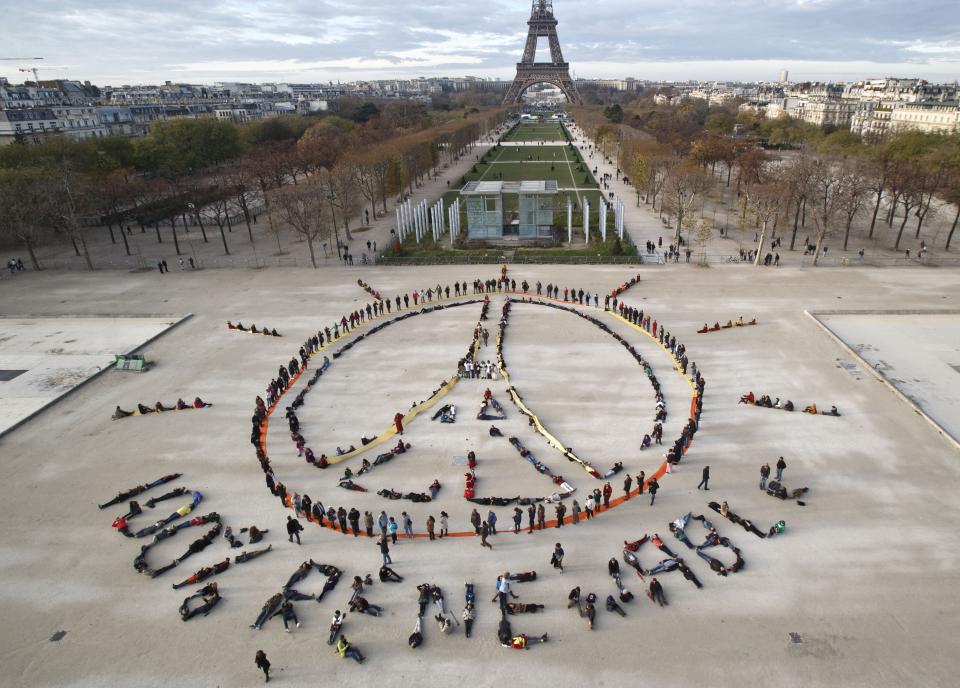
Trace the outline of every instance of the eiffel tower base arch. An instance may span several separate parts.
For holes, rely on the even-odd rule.
[[[540,83],[548,83],[560,89],[570,104],[579,105],[582,101],[568,70],[565,65],[559,66],[550,64],[542,66],[518,64],[517,74],[503,101],[505,105],[521,105],[523,93],[531,87]]]

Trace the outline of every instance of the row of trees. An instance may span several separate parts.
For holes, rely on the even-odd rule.
[[[960,217],[960,137],[906,131],[869,145],[847,131],[824,134],[794,119],[765,125],[766,130],[791,140],[791,153],[775,156],[759,144],[756,137],[735,137],[705,129],[685,141],[644,132],[638,137],[634,128],[599,121],[595,115],[594,138],[607,156],[616,156],[623,172],[631,177],[637,192],[637,203],[660,204],[678,220],[676,237],[679,242],[685,217],[713,186],[735,187],[743,222],[749,214],[761,230],[758,259],[762,259],[767,229],[790,228],[790,250],[795,250],[798,231],[810,221],[814,222],[818,260],[825,237],[842,230],[844,251],[848,248],[852,228],[858,217],[869,221],[867,236],[872,240],[880,222],[896,231],[891,248],[899,250],[910,223],[914,238],[919,239],[925,222],[943,206],[952,206],[953,220],[943,246],[949,251]]]
[[[10,146],[0,152],[0,241],[15,242],[26,248],[35,269],[41,268],[35,247],[49,240],[67,237],[90,268],[94,267],[83,229],[103,225],[115,245],[119,235],[128,256],[131,252],[127,234],[131,225],[154,229],[159,244],[167,234],[180,255],[178,228],[198,227],[204,243],[209,243],[208,226],[217,226],[225,255],[231,253],[227,237],[236,222],[245,223],[250,243],[254,242],[252,223],[263,210],[282,253],[280,236],[287,224],[308,240],[314,258],[313,241],[326,233],[351,241],[350,223],[367,203],[375,218],[378,206],[386,214],[388,195],[412,190],[443,163],[456,159],[476,138],[505,118],[502,110],[465,112],[460,117],[443,116],[435,123],[420,104],[394,103],[387,122],[380,111],[365,113],[363,121],[330,115],[305,127],[301,120],[283,118],[261,122],[248,129],[208,119],[174,121],[158,125],[150,136],[138,142],[112,138],[81,142],[59,137],[38,146]],[[291,204],[312,193],[320,230],[296,221]],[[275,202],[282,211],[279,222],[269,212]]]

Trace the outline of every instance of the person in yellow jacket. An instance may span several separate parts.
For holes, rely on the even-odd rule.
[[[359,650],[351,645],[345,636],[341,635],[337,645],[337,651],[341,658],[345,658],[349,657],[360,663],[364,662],[365,658]]]

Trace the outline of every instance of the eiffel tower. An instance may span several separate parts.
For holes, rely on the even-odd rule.
[[[517,74],[504,100],[504,105],[520,104],[524,92],[530,87],[539,83],[549,83],[559,88],[571,104],[581,104],[581,98],[570,75],[568,63],[564,61],[556,29],[558,22],[554,16],[552,0],[533,0],[527,41],[521,62],[517,64]],[[540,37],[548,37],[552,59],[548,62],[536,62],[537,42]]]

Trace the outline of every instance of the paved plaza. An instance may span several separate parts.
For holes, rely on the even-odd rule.
[[[662,477],[655,506],[644,493],[574,526],[513,535],[510,507],[494,507],[499,521],[491,552],[472,535],[436,541],[402,539],[390,552],[403,584],[374,583],[363,596],[385,609],[381,618],[350,613],[342,630],[368,658],[364,666],[340,658],[326,642],[332,612],[346,609],[353,575],[377,574],[382,558],[373,538],[345,536],[304,521],[303,546],[288,543],[283,525],[289,512],[268,490],[249,439],[253,401],[310,334],[371,301],[358,278],[385,296],[500,275],[498,266],[184,272],[170,279],[155,272],[29,273],[1,283],[0,315],[41,319],[64,314],[63,294],[76,294],[68,309],[74,318],[193,313],[143,348],[156,367],[143,375],[99,375],[0,440],[5,479],[0,491],[3,684],[14,686],[240,686],[261,681],[253,664],[254,651],[264,648],[273,663],[271,683],[399,686],[438,680],[486,686],[522,683],[683,686],[713,683],[782,686],[954,686],[957,595],[959,509],[952,493],[960,475],[957,448],[866,367],[872,346],[897,378],[916,380],[922,392],[906,391],[932,414],[957,412],[952,384],[957,316],[889,321],[885,315],[851,323],[823,315],[830,311],[927,311],[959,302],[960,273],[950,271],[668,266],[631,267],[509,266],[509,278],[597,292],[601,308],[575,306],[610,330],[561,309],[513,303],[503,349],[511,384],[552,435],[602,472],[621,460],[627,473],[654,473],[687,419],[692,389],[654,338],[603,310],[603,295],[639,272],[641,281],[622,297],[676,336],[707,381],[701,424],[692,447],[673,473]],[[362,456],[320,471],[297,456],[279,406],[266,437],[272,464],[287,488],[334,507],[411,515],[418,536],[428,516],[447,511],[454,534],[472,530],[463,493],[467,450],[477,452],[477,496],[545,496],[558,489],[506,442],[514,436],[554,473],[569,481],[578,500],[602,484],[551,448],[509,401],[505,381],[462,379],[439,403],[458,407],[453,425],[419,414],[404,431],[411,450],[355,480],[371,491],[351,492],[336,486],[345,466],[358,470]],[[372,322],[310,360],[314,370],[327,355],[332,363],[297,411],[311,448],[328,455],[389,429],[395,413],[427,399],[455,370],[470,344],[482,304],[474,303],[410,317],[372,335]],[[135,572],[132,563],[147,539],[125,539],[110,527],[127,506],[96,507],[121,491],[177,471],[183,477],[135,498],[141,503],[178,485],[204,494],[194,516],[215,512],[245,544],[247,525],[270,529],[262,544],[232,550],[223,538],[155,580]],[[309,558],[344,570],[340,584],[322,600],[295,603],[302,626],[285,635],[279,617],[257,631],[249,628],[264,602]],[[677,572],[659,574],[670,604],[664,609],[649,603],[644,582],[622,561],[623,543],[656,533],[685,560],[704,586],[698,590]],[[686,514],[703,515],[743,553],[744,569],[723,578],[671,534],[667,525]],[[550,635],[550,642],[520,653],[499,646],[494,586],[498,573],[532,571],[538,580],[513,586],[521,602],[546,604],[542,613],[509,617],[515,632]],[[477,618],[472,636],[439,634],[432,604],[423,618],[424,645],[413,651],[406,644],[417,618],[417,584],[439,584],[451,612],[459,618],[465,580],[477,585]],[[223,600],[209,615],[182,623],[176,608],[196,587],[170,589],[197,569],[269,543],[271,553],[216,576]],[[658,378],[668,411],[663,446],[639,451],[640,439],[654,423],[654,390],[642,369],[612,334],[634,347]],[[201,411],[110,420],[113,407],[199,396],[215,405]],[[802,507],[758,490],[759,466],[786,460],[785,485],[809,488]],[[739,395],[747,391],[842,411],[838,419],[737,404]],[[611,557],[621,562],[624,586],[635,595],[624,619],[603,609],[603,600],[618,592],[606,571]],[[157,568],[185,551],[208,527],[199,527],[150,549],[148,563]],[[788,524],[783,536],[761,539],[707,508],[720,501],[764,531],[781,518]],[[486,387],[507,409],[500,439],[475,415]],[[574,585],[599,597],[596,631],[566,605]],[[477,358],[496,360],[496,330],[506,295],[496,293],[484,325],[492,336]],[[424,492],[435,478],[443,485],[434,503],[382,499],[375,491]],[[130,522],[141,529],[190,501],[182,497],[161,503]],[[227,319],[277,328],[282,339],[227,331]],[[132,348],[152,334],[131,335],[124,323],[100,348]],[[699,335],[701,325],[741,317],[760,324]],[[637,554],[647,569],[666,557],[647,543]],[[295,587],[305,594],[319,594],[324,580],[315,573]],[[562,575],[548,564],[556,541],[567,551]],[[807,314],[809,310],[860,353],[860,359]],[[696,490],[705,465],[711,468],[710,492]],[[705,531],[693,520],[686,531],[697,544]],[[622,495],[622,472],[611,479],[615,499]],[[309,369],[290,394],[306,388]],[[341,344],[358,344],[334,359]]]
[[[93,377],[113,367],[115,354],[129,354],[176,323],[180,318],[144,317],[126,318],[119,315],[106,317],[93,316],[82,318],[53,316],[40,318],[2,318],[0,324],[0,435]]]

